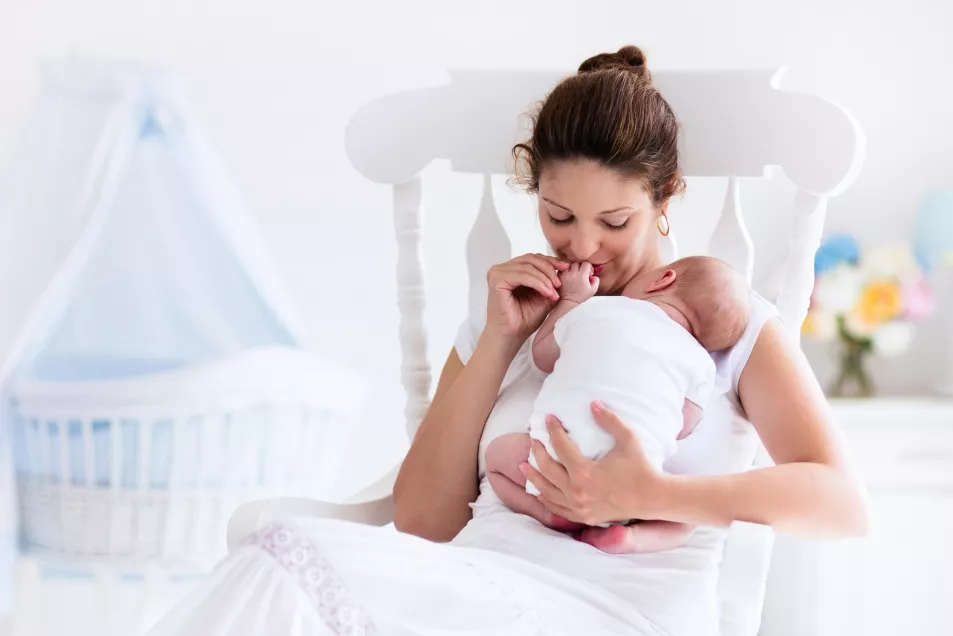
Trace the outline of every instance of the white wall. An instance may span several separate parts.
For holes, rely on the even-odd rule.
[[[401,87],[441,81],[441,68],[572,68],[588,55],[634,42],[643,47],[655,69],[791,67],[785,87],[820,94],[850,108],[868,132],[868,157],[864,171],[850,192],[830,204],[829,227],[851,231],[870,243],[907,235],[920,194],[929,186],[953,186],[953,92],[948,83],[953,38],[948,37],[953,9],[945,0],[913,0],[905,5],[884,0],[758,0],[658,2],[545,0],[460,2],[319,2],[303,0],[173,0],[142,2],[127,0],[0,0],[0,158],[5,152],[35,88],[34,62],[38,56],[68,52],[134,57],[166,64],[182,74],[199,114],[246,195],[310,331],[314,349],[356,365],[374,378],[382,399],[369,412],[368,423],[388,432],[379,447],[394,458],[400,451],[389,442],[400,439],[393,242],[387,190],[364,181],[349,169],[343,149],[343,127],[350,113],[366,99]],[[429,281],[444,292],[439,306],[431,307],[435,363],[442,361],[463,307],[462,257],[457,250],[440,247],[437,239],[462,239],[476,210],[479,183],[467,177],[441,177],[444,186],[428,199],[427,257],[450,259]],[[791,195],[784,181],[750,186],[743,195],[753,232],[773,246]],[[930,381],[929,346],[923,345],[918,374],[881,371],[886,389],[911,390]],[[532,218],[525,199],[514,199],[512,212],[504,210],[505,223],[520,227],[517,247],[532,247]],[[369,474],[356,462],[353,483]]]

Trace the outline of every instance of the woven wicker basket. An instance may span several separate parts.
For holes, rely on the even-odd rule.
[[[212,365],[118,381],[74,382],[20,382],[13,387],[10,405],[14,431],[17,478],[23,532],[28,552],[55,553],[57,557],[204,567],[222,556],[227,518],[238,504],[261,497],[314,494],[334,479],[343,445],[361,408],[363,385],[357,377],[294,349],[270,348],[251,351]]]

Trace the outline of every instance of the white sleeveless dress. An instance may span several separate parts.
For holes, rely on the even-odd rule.
[[[218,568],[149,633],[154,636],[297,636],[355,634],[408,635],[519,635],[632,634],[642,636],[703,636],[716,633],[718,621],[716,583],[726,531],[702,526],[685,545],[670,551],[645,555],[608,555],[508,510],[496,497],[485,476],[485,449],[500,434],[523,431],[545,375],[534,366],[528,342],[513,361],[485,428],[479,451],[480,495],[472,505],[474,517],[452,543],[436,544],[386,528],[374,528],[332,520],[296,519],[264,529],[224,560]],[[771,304],[754,294],[748,328],[738,345],[715,356],[717,375],[712,399],[693,435],[679,442],[676,454],[664,465],[668,472],[702,474],[736,472],[749,468],[758,446],[755,431],[744,418],[737,400],[737,382],[763,324],[777,312]],[[454,345],[462,361],[468,361],[483,325],[484,309],[473,308]]]

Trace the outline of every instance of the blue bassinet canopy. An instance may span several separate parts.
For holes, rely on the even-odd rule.
[[[225,356],[262,344],[297,345],[299,338],[295,323],[236,191],[217,158],[188,115],[170,78],[154,69],[96,61],[70,60],[46,65],[42,90],[20,144],[22,152],[12,154],[13,170],[0,197],[7,266],[2,268],[13,284],[2,286],[4,315],[0,320],[0,338],[17,334],[4,350],[3,379],[13,374],[39,379],[102,379],[176,368]]]
[[[39,93],[20,136],[6,158],[7,167],[0,180],[0,395],[7,392],[13,379],[78,381],[127,377],[210,361],[262,345],[298,346],[300,332],[235,187],[184,107],[173,81],[161,71],[132,64],[74,58],[45,63]],[[12,565],[12,547],[17,529],[6,422],[0,421],[0,568]]]

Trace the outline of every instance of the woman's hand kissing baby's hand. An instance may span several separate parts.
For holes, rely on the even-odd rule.
[[[569,300],[578,303],[582,303],[596,294],[599,286],[599,279],[593,275],[593,266],[587,262],[582,263],[573,263],[569,269],[560,273],[560,298]]]

